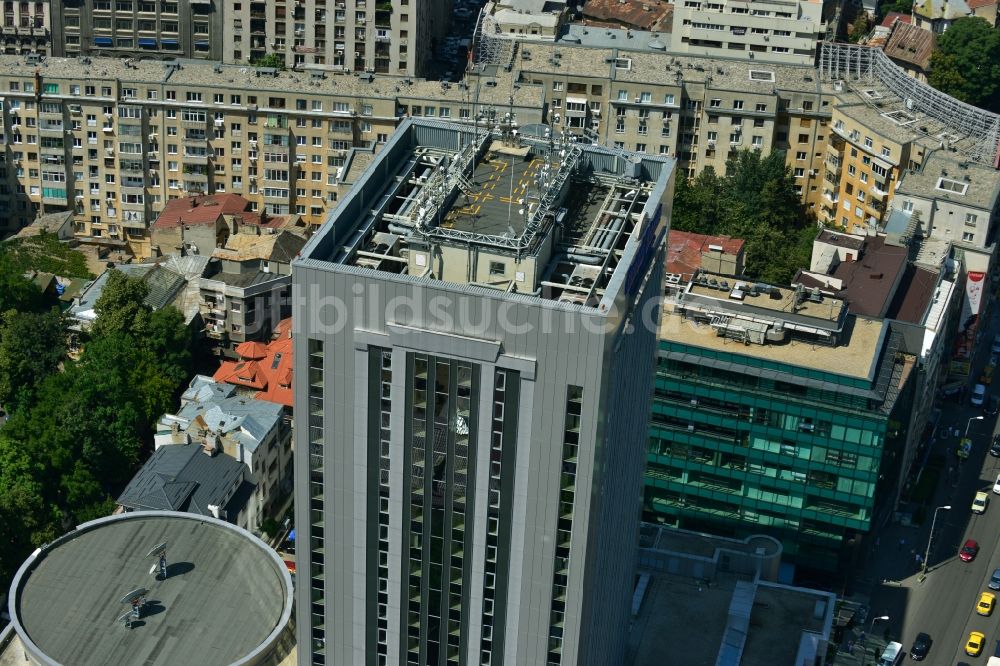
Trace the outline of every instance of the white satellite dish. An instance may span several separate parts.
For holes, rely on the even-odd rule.
[[[149,571],[149,575],[154,575],[158,573],[159,564],[158,563],[154,563],[151,567]]]

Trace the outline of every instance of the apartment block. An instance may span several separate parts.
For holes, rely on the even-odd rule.
[[[879,511],[887,510],[896,498],[900,456],[905,449],[916,358],[905,351],[902,338],[886,321],[852,315],[845,300],[802,287],[789,288],[736,280],[729,276],[701,273],[669,304],[661,322],[660,349],[650,433],[644,514],[646,520],[741,538],[762,531],[782,539],[787,558],[806,569],[836,569],[843,545],[854,535],[866,533]]]
[[[851,232],[862,233],[886,227],[893,207],[892,201],[900,189],[922,192],[932,198],[936,192],[962,204],[961,190],[976,194],[964,200],[981,207],[974,220],[977,231],[965,228],[960,232],[954,225],[941,221],[940,238],[946,226],[955,241],[985,247],[989,244],[987,216],[981,208],[989,196],[984,193],[996,179],[985,175],[993,170],[1000,127],[1000,116],[960,102],[907,75],[881,49],[844,44],[822,44],[820,74],[831,83],[838,97],[832,109],[830,137],[826,146],[827,158],[823,166],[823,194],[817,219]],[[954,161],[958,184],[949,185],[954,178],[944,177],[943,188],[952,187],[955,191],[936,190],[940,170],[948,171],[947,165],[927,171],[924,166],[934,153],[947,162]],[[975,173],[982,185],[964,189],[964,178]],[[923,235],[930,236],[934,230],[928,227]]]
[[[414,76],[424,76],[428,71],[437,41],[443,38],[450,27],[452,0],[402,0],[396,3],[385,0],[248,0],[217,0],[222,6],[225,23],[222,40],[223,61],[238,64],[253,63],[266,55],[275,54],[282,58],[287,67],[302,67],[344,72],[362,72]]]
[[[547,119],[557,128],[618,148],[675,157],[683,174],[691,178],[710,165],[720,174],[725,173],[726,162],[738,149],[783,150],[804,201],[817,207],[822,193],[822,166],[834,96],[832,87],[822,83],[816,70],[809,66],[671,55],[663,52],[664,45],[647,33],[607,30],[573,27],[566,42],[517,44],[511,59],[519,82],[539,84],[546,95]]]
[[[961,248],[980,250],[992,255],[996,240],[997,220],[1000,213],[1000,170],[962,159],[954,153],[938,149],[930,152],[918,169],[906,174],[895,193],[893,209],[901,215],[897,228],[905,229],[911,235],[948,241]]]
[[[295,411],[308,426],[297,429],[295,482],[298,553],[298,644],[301,664],[621,664],[632,600],[646,421],[656,347],[655,312],[663,287],[664,249],[675,175],[673,159],[515,134],[502,118],[487,131],[457,124],[413,118],[403,124],[293,264],[295,373]]]
[[[675,3],[672,36],[672,50],[678,53],[709,57],[744,58],[811,65],[815,62],[817,42],[823,39],[826,32],[823,0],[765,0],[751,4],[737,1],[684,0]]]
[[[374,76],[327,76],[321,72],[301,73],[196,63],[167,63],[109,58],[47,59],[42,68],[16,56],[0,56],[0,88],[3,92],[0,177],[0,221],[12,232],[29,223],[38,212],[73,209],[75,234],[139,253],[149,245],[149,226],[170,199],[203,194],[236,193],[250,201],[250,210],[274,216],[297,215],[307,224],[318,225],[336,205],[345,163],[354,149],[375,150],[387,141],[402,118],[410,115],[470,122],[475,118],[510,113],[521,124],[541,122],[542,96],[538,87],[517,83],[505,72],[459,84]]]
[[[26,54],[30,53],[47,54],[57,47],[51,31],[53,30],[49,0],[26,1],[14,0],[4,0],[3,5],[3,21],[1,29],[3,54]]]
[[[57,56],[100,55],[117,57],[132,56],[147,58],[202,58],[216,60],[222,59],[222,0],[48,0],[52,7],[53,29],[52,54]]]

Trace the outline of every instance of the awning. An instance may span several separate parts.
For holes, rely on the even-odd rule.
[[[113,41],[111,37],[95,37],[94,42],[95,46],[110,47],[113,45]]]
[[[587,105],[588,99],[585,97],[567,97],[565,101],[567,104],[571,103]]]
[[[194,42],[195,48],[201,50],[207,50],[210,44],[208,40],[199,40]]]
[[[161,46],[165,49],[176,49],[180,46],[178,40],[174,39],[161,39]]]
[[[145,48],[157,48],[157,40],[154,38],[139,38],[138,41],[139,46]]]

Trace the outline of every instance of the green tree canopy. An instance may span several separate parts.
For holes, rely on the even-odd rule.
[[[148,333],[150,318],[150,309],[144,302],[149,292],[148,284],[141,279],[131,277],[118,270],[110,270],[102,292],[95,304],[95,312],[97,317],[91,330],[91,336],[96,338],[116,333],[125,333],[133,335],[138,339],[144,339]]]
[[[64,532],[69,525],[110,513],[116,498],[137,469],[156,418],[173,407],[180,389],[191,373],[190,334],[179,311],[170,307],[153,313],[145,302],[147,284],[114,270],[96,306],[98,316],[78,362],[64,359],[64,334],[59,313],[9,312],[0,319],[0,391],[32,397],[23,402],[0,431],[0,588],[8,582],[12,573],[31,549]]]
[[[26,278],[10,264],[0,261],[0,314],[9,310],[32,311],[39,309],[42,304],[42,294],[39,288],[32,282]]]
[[[283,70],[285,69],[285,61],[283,56],[276,53],[270,53],[262,57],[255,59],[251,64],[256,67],[268,67]]]
[[[673,229],[705,234],[733,236],[745,240],[746,274],[754,278],[778,284],[787,283],[798,268],[808,267],[813,241],[818,231],[814,221],[796,193],[794,176],[786,165],[784,152],[778,150],[766,155],[756,150],[742,150],[727,162],[726,176],[720,177],[709,167],[689,183],[682,179],[677,181],[671,223]]]
[[[978,17],[964,17],[954,22],[945,33],[938,36],[936,48],[931,57],[931,69],[928,79],[930,85],[955,98],[973,105],[996,111],[1000,108],[1000,30],[991,26],[985,19]]]
[[[66,352],[66,332],[64,322],[58,310],[54,309],[44,313],[7,311],[0,320],[0,403],[11,408],[30,405],[33,401],[36,385],[52,372],[56,371]]]

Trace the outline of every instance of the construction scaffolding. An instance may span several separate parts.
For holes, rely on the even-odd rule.
[[[875,106],[884,113],[890,110],[886,105],[894,105],[916,119],[909,125],[911,129],[941,143],[942,148],[953,148],[973,161],[988,165],[994,165],[998,155],[998,142],[1000,138],[1000,115],[978,108],[955,99],[908,75],[878,48],[844,43],[821,42],[818,70],[822,79],[854,89],[864,101]]]
[[[507,66],[512,62],[517,42],[515,38],[505,35],[500,29],[496,20],[491,12],[492,3],[488,3],[481,11],[477,20],[473,38],[472,55],[472,65],[480,67],[493,65],[500,66]]]

